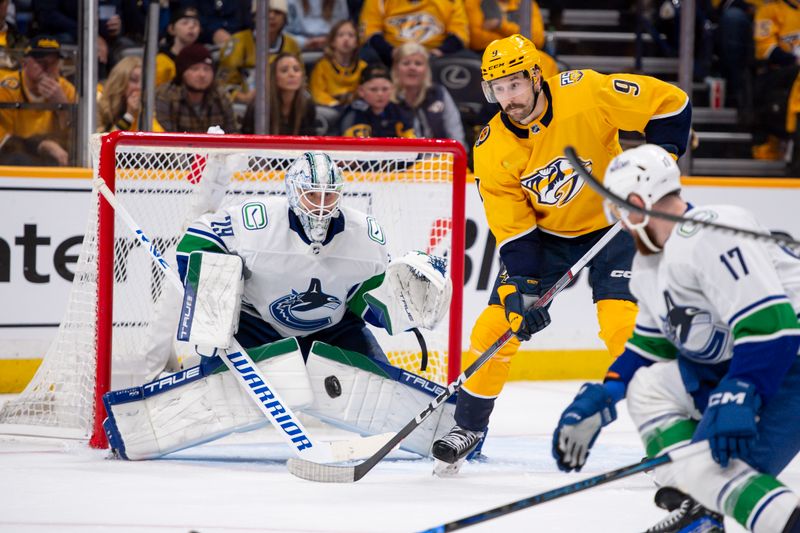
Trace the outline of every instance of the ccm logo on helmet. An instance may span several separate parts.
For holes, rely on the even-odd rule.
[[[631,279],[632,275],[631,271],[625,270],[614,270],[610,273],[610,277],[615,278],[626,278]]]

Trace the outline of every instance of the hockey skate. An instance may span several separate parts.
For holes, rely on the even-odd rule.
[[[644,533],[725,533],[723,516],[704,507],[689,496],[672,487],[661,487],[655,495],[655,502],[657,506],[670,511],[667,516],[649,529]]]
[[[432,452],[435,459],[434,475],[445,477],[457,475],[465,460],[472,457],[482,443],[485,433],[481,431],[474,431],[462,428],[457,425],[451,429],[449,433],[433,443]]]

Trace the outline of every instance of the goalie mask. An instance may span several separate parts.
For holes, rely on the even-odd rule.
[[[331,219],[339,216],[339,204],[344,183],[342,172],[326,153],[306,152],[292,163],[286,172],[285,185],[290,207],[300,220],[306,236],[318,248],[326,238]]]
[[[604,184],[609,191],[626,200],[632,194],[639,196],[643,201],[645,209],[650,210],[655,203],[670,193],[679,192],[681,188],[679,168],[672,156],[659,145],[645,144],[619,154],[612,160],[606,170]],[[637,234],[646,247],[656,254],[662,249],[655,245],[644,230],[650,219],[649,215],[643,216],[641,221],[635,223],[630,220],[631,212],[609,200],[605,200],[604,205],[610,219],[621,220],[625,227]]]

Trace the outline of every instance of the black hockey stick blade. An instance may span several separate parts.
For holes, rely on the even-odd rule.
[[[461,374],[421,412],[413,419],[408,422],[400,431],[372,456],[363,462],[353,466],[347,466],[323,464],[316,463],[298,458],[290,458],[287,462],[288,471],[299,478],[317,482],[346,483],[358,481],[368,473],[374,466],[394,449],[435,410],[459,389],[462,384],[513,337],[512,330],[508,330]]]
[[[638,473],[647,471],[701,452],[708,452],[707,440],[674,450],[669,453],[626,466],[585,479],[532,496],[528,497],[428,529],[419,533],[440,533],[452,531],[464,528],[562,497],[586,490],[603,484],[621,479]]]
[[[457,391],[466,380],[470,377],[510,340],[514,333],[509,329],[462,373],[418,415],[404,426],[401,430],[373,455],[360,464],[348,466],[321,464],[298,458],[290,458],[287,462],[288,471],[297,477],[311,481],[337,483],[348,483],[358,481],[364,476],[445,401]],[[613,226],[546,292],[535,302],[534,307],[540,307],[548,305],[558,293],[566,287],[583,267],[608,244],[621,229],[621,225],[618,223]]]
[[[651,210],[636,206],[607,189],[598,178],[584,168],[573,146],[567,146],[564,151],[566,156],[573,168],[593,190],[608,200],[633,212],[678,223],[690,223],[724,233],[742,235],[756,240],[772,242],[800,250],[800,242],[787,235],[778,233],[772,234],[764,233],[744,228],[740,228],[697,218],[688,218],[656,210]]]

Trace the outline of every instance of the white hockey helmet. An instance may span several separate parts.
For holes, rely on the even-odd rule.
[[[630,194],[635,194],[643,200],[645,209],[650,210],[654,203],[670,193],[679,192],[681,188],[679,168],[670,153],[658,145],[645,144],[626,151],[612,159],[605,172],[604,185],[609,191],[626,200]],[[630,212],[607,199],[604,204],[610,217],[621,220],[626,227],[636,232],[647,247],[654,252],[658,252],[662,249],[654,245],[643,230],[651,218],[645,215],[639,223],[630,222]]]
[[[325,240],[331,219],[339,216],[339,205],[344,184],[344,180],[341,170],[327,154],[316,152],[306,152],[295,160],[286,171],[285,180],[286,191],[290,207],[300,220],[307,237],[317,246]]]

